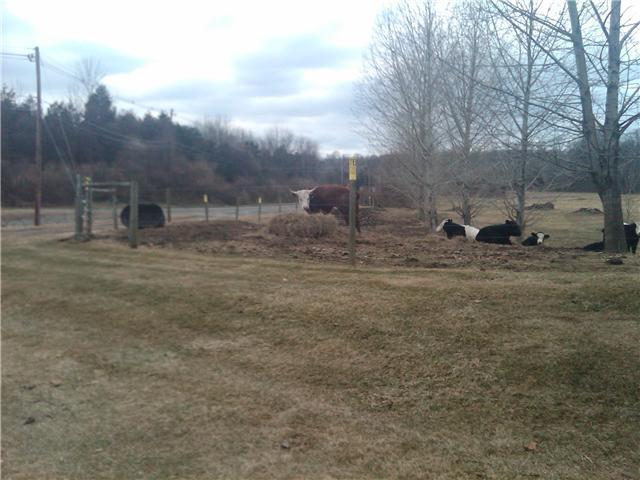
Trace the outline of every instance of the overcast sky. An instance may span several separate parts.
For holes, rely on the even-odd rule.
[[[92,58],[100,61],[106,74],[104,80],[119,109],[136,109],[126,99],[145,107],[135,113],[142,114],[150,107],[175,111],[178,122],[185,123],[223,115],[233,124],[260,134],[274,126],[288,129],[317,141],[323,154],[336,150],[344,153],[367,152],[367,143],[356,134],[356,122],[351,113],[354,82],[360,75],[363,55],[369,43],[376,15],[391,1],[379,0],[306,1],[302,0],[280,1],[233,0],[208,2],[200,0],[163,1],[115,0],[100,2],[89,0],[4,0],[2,38],[4,53],[31,53],[34,46],[39,45],[43,62],[42,83],[44,100],[66,99],[77,64],[81,59]],[[20,96],[35,92],[35,66],[25,59],[3,56],[3,83],[13,87]]]

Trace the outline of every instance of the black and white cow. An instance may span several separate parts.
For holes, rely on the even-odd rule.
[[[627,251],[636,254],[638,244],[640,240],[640,226],[636,223],[626,223],[625,221],[624,226],[625,238],[627,246]],[[588,251],[600,252],[604,251],[604,229],[602,229],[603,235],[603,242],[594,242],[583,247],[583,250]]]
[[[319,212],[326,214],[336,209],[348,225],[349,223],[349,188],[341,185],[320,185],[312,189],[293,191],[290,192],[297,198],[298,207],[311,214]],[[358,232],[360,232],[360,227],[358,211],[359,209],[359,195],[356,191],[355,214],[355,226]]]
[[[532,232],[531,235],[521,242],[523,246],[533,246],[542,245],[544,241],[551,236],[542,232]]]
[[[475,239],[480,242],[499,244],[510,245],[512,244],[509,237],[517,237],[521,236],[521,229],[515,221],[510,220],[506,220],[504,224],[500,224],[487,226],[480,229]]]
[[[475,240],[479,230],[478,228],[468,225],[463,225],[455,223],[449,218],[444,220],[437,226],[436,231],[437,232],[444,230],[446,235],[448,239],[458,236],[466,237],[468,239]]]

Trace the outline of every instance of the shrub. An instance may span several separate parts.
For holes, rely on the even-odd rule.
[[[330,235],[336,231],[337,227],[337,221],[335,216],[318,214],[313,215],[293,213],[281,214],[274,217],[269,223],[268,229],[269,233],[279,236],[296,237],[308,237],[315,238]]]

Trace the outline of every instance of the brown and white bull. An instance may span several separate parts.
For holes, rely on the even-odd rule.
[[[312,189],[293,191],[290,192],[297,198],[298,207],[310,214],[321,212],[325,214],[330,213],[335,207],[348,226],[349,222],[349,188],[341,185],[321,185]],[[356,217],[355,226],[360,233],[360,227],[358,211],[359,195],[356,191],[355,219]]]

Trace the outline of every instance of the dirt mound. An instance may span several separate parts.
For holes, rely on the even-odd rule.
[[[237,239],[246,234],[258,231],[259,226],[248,222],[222,221],[216,221],[214,222],[193,222],[172,224],[160,229],[151,229],[139,231],[139,243],[143,245],[158,246],[170,245],[179,246],[189,245],[195,243],[213,241],[229,241]],[[122,238],[126,239],[126,232],[122,232]]]
[[[535,203],[531,205],[525,207],[525,210],[551,210],[555,209],[555,205],[551,202],[546,202],[544,203]]]
[[[337,222],[335,216],[331,215],[313,215],[292,213],[278,215],[272,218],[268,226],[268,233],[282,237],[300,237],[317,238],[327,236],[333,234],[337,229]]]
[[[545,245],[530,249],[517,244],[508,246],[479,243],[460,238],[448,240],[442,235],[428,233],[413,215],[394,210],[372,212],[370,218],[375,225],[368,226],[356,238],[357,262],[366,265],[430,268],[455,268],[466,267],[479,270],[504,269],[520,271],[555,269],[575,270],[581,264],[574,259],[589,253],[573,248],[555,248]],[[281,258],[323,262],[348,263],[348,227],[341,225],[330,235],[320,237],[272,234],[269,227],[246,222],[225,221],[199,222],[172,224],[162,229],[139,231],[140,245],[194,251],[205,254],[230,254],[251,257]],[[126,232],[121,231],[118,235],[119,241],[126,242]],[[335,221],[334,217],[319,215],[305,218],[319,217]]]
[[[600,209],[596,208],[589,208],[583,207],[571,213],[586,214],[603,214],[603,213]]]

